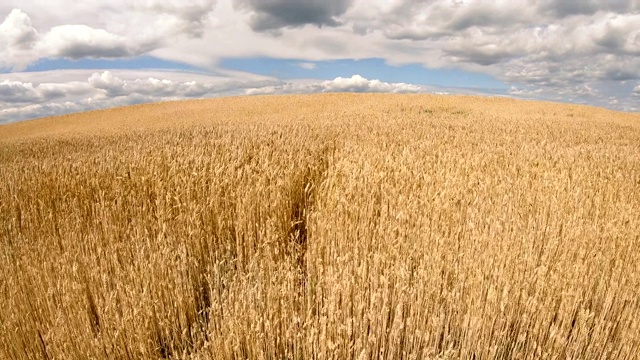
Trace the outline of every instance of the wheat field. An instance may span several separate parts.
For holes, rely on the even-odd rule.
[[[228,98],[141,105],[0,126],[0,359],[640,359],[640,116],[583,106],[462,96],[354,94],[313,95]]]

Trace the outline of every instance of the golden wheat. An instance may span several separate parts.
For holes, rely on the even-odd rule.
[[[184,359],[391,359],[509,359],[637,359],[640,349],[640,116],[580,106],[470,97],[333,94],[329,95],[233,98],[143,105],[0,126],[0,359],[138,359],[161,358]]]

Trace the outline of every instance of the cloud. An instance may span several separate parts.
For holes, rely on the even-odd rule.
[[[6,17],[0,25],[0,68],[7,67],[23,68],[38,57],[32,54],[32,50],[38,38],[38,34],[36,30],[33,26],[30,18],[23,12],[17,9],[13,9]]]
[[[0,83],[0,102],[11,103],[27,103],[31,102],[38,101],[40,97],[37,92],[32,83],[24,83],[16,81],[5,80]]]
[[[35,118],[82,111],[91,109],[83,104],[72,102],[60,102],[62,103],[40,104],[32,104],[27,106],[2,109],[0,109],[0,124],[18,120]]]
[[[159,79],[155,77],[141,78],[129,80],[124,80],[114,75],[109,71],[93,73],[86,82],[94,88],[102,91],[109,97],[129,96],[135,94],[158,98],[162,97],[179,98],[189,98],[209,96],[230,91],[236,91],[249,87],[260,85],[272,84],[274,81],[244,81],[228,79],[213,82],[185,81],[177,81],[166,79]]]
[[[377,33],[384,35],[391,46],[404,48],[408,57],[429,66],[455,66],[470,70],[488,73],[501,80],[515,85],[530,84],[560,95],[578,91],[583,84],[596,83],[640,79],[640,64],[638,60],[640,52],[640,2],[633,0],[600,1],[526,0],[516,2],[499,0],[491,2],[478,0],[451,1],[447,0],[417,1],[398,0],[391,2],[383,1],[357,2],[345,16],[347,22],[353,24],[354,32],[367,37]]]
[[[92,58],[112,58],[129,57],[142,54],[154,47],[154,43],[136,43],[123,36],[110,33],[103,29],[96,29],[83,25],[65,25],[52,28],[47,34],[43,35],[39,47],[47,57],[61,57],[73,59]]]
[[[306,70],[312,70],[316,69],[317,65],[315,63],[307,62],[302,62],[295,64],[299,67]]]
[[[211,11],[215,10],[216,0],[147,0],[142,5],[134,4],[132,9],[145,13],[151,13],[157,18],[156,25],[161,25],[159,20],[172,22],[173,32],[186,34],[190,37],[197,38],[202,38]]]
[[[632,94],[637,97],[640,97],[640,85],[637,86],[633,89]]]
[[[82,19],[89,23],[102,23],[105,28],[83,24],[72,24],[68,23],[52,26],[47,30],[38,32],[29,15],[20,9],[12,9],[0,25],[0,68],[9,68],[20,71],[40,59],[49,58],[66,58],[74,60],[88,58],[126,58],[146,54],[164,47],[177,37],[198,38],[203,36],[208,17],[215,6],[215,0],[167,1],[149,0],[142,4],[123,4],[123,9],[130,10],[118,14],[117,20],[103,19],[103,14],[90,14]],[[97,22],[93,17],[104,20]],[[36,12],[42,10],[35,7]],[[107,14],[115,10],[110,9]]]
[[[24,49],[31,48],[37,37],[37,32],[34,28],[29,17],[23,12],[18,9],[13,9],[0,26],[0,37],[6,45]]]
[[[101,73],[97,72],[92,74],[87,81],[93,88],[98,89],[105,91],[107,95],[114,97],[124,95],[126,94],[126,91],[124,90],[125,82],[121,79],[115,76],[109,71],[105,71]]]
[[[245,93],[249,95],[268,94],[309,93],[349,92],[355,92],[362,93],[366,92],[387,93],[416,93],[426,91],[422,87],[415,85],[403,83],[387,83],[376,79],[370,80],[358,75],[354,75],[350,78],[338,77],[332,80],[317,82],[286,83],[278,85],[272,85],[256,88],[247,89]]]
[[[0,67],[8,67],[16,69],[21,69],[41,58],[68,58],[72,59],[93,58],[112,58],[129,57],[142,54],[153,48],[156,40],[146,41],[136,41],[124,36],[117,35],[102,29],[97,29],[84,25],[63,25],[54,27],[44,34],[39,34],[33,26],[30,17],[25,13],[19,10],[13,10],[0,25],[0,45],[4,48],[0,52],[2,56],[0,60]]]
[[[322,85],[326,92],[377,92],[400,93],[412,93],[419,92],[420,88],[415,85],[403,83],[391,83],[383,82],[377,79],[369,80],[359,75],[354,75],[350,78],[337,77],[333,80],[323,82]]]
[[[116,59],[147,55],[179,62],[215,72],[223,58],[261,57],[287,59],[314,75],[314,65],[326,60],[380,58],[390,65],[419,64],[429,68],[455,68],[488,75],[514,88],[511,95],[563,101],[585,101],[618,109],[631,109],[637,101],[633,86],[640,78],[640,0],[582,1],[546,0],[420,0],[297,0],[114,0],[82,6],[71,6],[70,0],[22,0],[18,2],[0,2],[0,68],[18,71],[44,58],[93,59]],[[110,78],[101,71],[90,83],[91,73],[79,80],[104,104],[108,96],[124,101],[135,95],[138,101],[165,96],[206,96],[233,91],[243,93],[249,81],[207,80],[191,82],[190,75],[181,78],[168,75],[127,77],[113,70]],[[273,78],[266,86],[256,86],[254,91],[303,92],[341,91],[340,86],[359,92],[362,80],[348,78],[340,83],[335,79],[329,84],[296,80],[286,84]],[[22,85],[5,83],[2,89],[13,95],[3,95],[5,103],[17,104],[21,98],[43,106],[66,97],[52,99],[41,93],[49,80],[31,79]],[[362,91],[371,91],[383,85],[367,84]],[[610,96],[615,96],[616,103],[611,103]],[[0,81],[17,79],[1,77]]]
[[[571,97],[596,97],[599,95],[599,91],[588,84],[581,84],[568,89],[561,90],[559,93],[561,95],[567,95]]]
[[[540,95],[543,91],[543,89],[539,88],[519,88],[515,86],[512,86],[507,92],[511,95],[516,96],[524,98],[534,98],[535,96]]]
[[[44,83],[35,85],[30,82],[26,82],[7,80],[3,80],[0,84],[0,105],[7,104],[41,103],[86,91],[89,87],[85,84],[80,82],[56,83]]]
[[[589,0],[574,1],[556,0],[544,0],[538,2],[538,7],[541,12],[552,15],[559,18],[576,15],[592,15],[600,11],[619,13],[637,11],[640,7],[640,3],[636,1],[617,0],[611,1]]]
[[[280,82],[268,78],[216,77],[194,74],[170,72],[154,72],[145,77],[146,73],[133,71],[103,71],[90,73],[69,71],[67,77],[72,80],[66,81],[56,72],[4,74],[0,76],[0,123],[45,116],[57,115],[73,112],[128,105],[140,103],[201,97],[210,97],[242,94],[245,89],[273,85]],[[37,83],[32,80],[49,78],[49,82]]]
[[[237,8],[250,12],[249,24],[254,31],[261,31],[278,30],[282,28],[290,28],[301,27],[308,24],[315,25],[319,27],[326,26],[336,26],[340,24],[338,17],[346,12],[353,0],[326,0],[322,1],[314,0],[235,0],[235,4]]]
[[[427,1],[397,0],[395,1],[359,1],[347,15],[358,33],[363,34],[379,31],[392,40],[403,40],[422,41],[426,40],[446,42],[451,39],[464,38],[467,31],[481,29],[490,30],[489,34],[498,30],[506,34],[535,22],[536,15],[531,6],[527,6],[519,2],[501,0],[493,1],[472,1],[433,0]]]

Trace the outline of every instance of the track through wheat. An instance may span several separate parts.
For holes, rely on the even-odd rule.
[[[496,359],[637,359],[640,347],[640,117],[590,107],[469,97],[334,94],[328,95],[233,98],[143,105],[0,126],[0,359],[132,358],[212,359],[389,359]]]

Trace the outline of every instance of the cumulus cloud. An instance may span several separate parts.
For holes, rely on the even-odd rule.
[[[37,32],[34,28],[30,19],[27,14],[18,9],[13,9],[6,17],[2,24],[0,24],[0,37],[3,41],[5,45],[12,46],[21,49],[27,49],[31,47],[37,38]]]
[[[126,91],[124,90],[125,82],[121,79],[115,76],[109,71],[105,71],[101,73],[96,72],[92,74],[87,81],[93,88],[103,90],[108,95],[113,97],[118,96],[125,95]]]
[[[89,77],[87,82],[95,89],[102,91],[106,96],[111,97],[128,96],[135,94],[159,98],[163,97],[172,98],[188,98],[209,96],[230,91],[237,91],[244,88],[259,85],[271,84],[274,81],[256,80],[258,81],[224,80],[220,80],[213,82],[183,81],[176,81],[168,79],[160,79],[153,77],[124,80],[108,71],[94,73]]]
[[[24,83],[16,81],[5,80],[0,83],[0,101],[7,103],[26,103],[36,101],[39,97],[35,88],[32,83]]]
[[[168,45],[171,39],[181,36],[189,38],[198,38],[202,37],[210,13],[215,7],[215,0],[158,1],[150,0],[142,4],[138,3],[122,7],[128,11],[118,14],[117,21],[102,21],[105,28],[83,24],[66,23],[54,26],[39,32],[28,14],[20,9],[12,9],[0,25],[0,68],[10,68],[16,70],[22,70],[39,59],[48,58],[66,58],[76,60],[86,58],[126,58],[145,54]],[[92,17],[85,17],[83,21],[96,22]]]
[[[129,38],[111,33],[103,29],[97,29],[84,25],[63,25],[54,27],[44,34],[39,34],[32,24],[30,17],[25,13],[19,10],[13,10],[0,25],[0,45],[2,46],[0,63],[0,67],[8,67],[16,69],[23,69],[31,63],[41,58],[68,58],[72,59],[91,58],[111,58],[128,57],[142,54],[154,47],[155,41],[134,41]]]
[[[114,34],[102,29],[96,29],[83,25],[65,25],[55,27],[42,37],[39,47],[47,57],[61,57],[73,59],[90,58],[112,58],[129,57],[142,54],[153,47],[153,43],[149,44],[132,42],[126,37]]]
[[[82,111],[90,109],[88,107],[78,103],[70,102],[60,102],[62,103],[42,104],[33,104],[22,107],[16,107],[0,109],[0,124],[18,120],[35,118]]]
[[[400,4],[384,10],[381,17],[377,18],[364,19],[374,29],[378,28],[382,29],[386,36],[393,39],[426,40],[460,36],[466,30],[477,28],[493,28],[510,29],[527,22],[531,17],[531,12],[516,2],[506,1],[485,2],[481,1],[457,2],[438,0],[434,1],[400,1]]]
[[[249,95],[268,94],[309,93],[349,92],[355,92],[362,93],[366,92],[387,93],[413,93],[424,92],[425,90],[419,86],[405,83],[393,83],[383,82],[376,79],[370,80],[358,75],[354,75],[350,78],[338,77],[333,80],[314,82],[288,83],[277,85],[273,85],[256,88],[247,89],[245,93]]]
[[[640,97],[640,85],[639,85],[637,86],[633,89],[633,90],[632,94],[637,97]]]
[[[7,67],[23,68],[29,63],[33,61],[37,58],[32,51],[38,38],[38,34],[31,21],[28,15],[17,9],[13,9],[6,17],[0,25],[0,68]]]
[[[163,21],[168,21],[172,24],[173,32],[186,34],[191,37],[197,38],[201,38],[203,34],[211,11],[213,11],[216,5],[216,0],[147,0],[142,5],[134,3],[133,9],[145,12],[150,12]],[[161,25],[160,21],[156,21],[155,25]],[[173,17],[168,19],[166,17]]]
[[[0,105],[5,104],[40,103],[80,93],[88,89],[87,84],[79,82],[57,83],[50,83],[34,84],[30,82],[26,82],[7,80],[3,80],[0,84]]]
[[[437,64],[444,66],[449,64],[476,71],[486,72],[508,83],[529,85],[562,95],[570,93],[581,95],[591,94],[583,85],[604,82],[632,80],[640,79],[640,64],[638,58],[640,51],[640,2],[636,0],[596,1],[530,0],[517,1],[447,0],[418,1],[397,0],[391,2],[383,1],[357,2],[345,16],[353,25],[354,32],[369,37],[376,33],[382,34],[394,47],[403,46],[406,54],[424,57],[426,65]],[[428,49],[438,49],[433,55],[427,57]]]
[[[383,82],[377,79],[369,80],[359,75],[354,75],[350,78],[337,77],[333,80],[323,82],[322,85],[326,92],[378,92],[401,93],[412,93],[419,92],[420,88],[415,85],[403,83],[391,83]]]
[[[0,68],[17,71],[44,58],[84,59],[89,58],[128,58],[145,54],[214,70],[223,57],[265,57],[289,59],[311,74],[322,60],[380,58],[389,64],[421,64],[428,68],[451,67],[487,74],[515,88],[504,91],[516,96],[569,101],[587,101],[620,109],[632,109],[638,98],[634,86],[640,78],[640,0],[582,1],[548,0],[423,0],[149,0],[139,1],[115,0],[89,6],[70,6],[69,0],[0,2]],[[218,82],[196,81],[158,76],[131,78],[120,77],[115,71],[110,75],[100,72],[89,82],[90,73],[81,81],[96,97],[126,99],[135,95],[139,101],[160,96],[210,96],[237,86],[243,92],[246,83]],[[400,87],[387,88],[370,80],[348,78],[329,82],[272,82],[265,86],[254,86],[251,91],[278,92],[366,91],[399,91]],[[27,99],[43,106],[52,101],[43,92],[48,81],[32,81],[22,84],[4,83],[1,88],[4,103]]]
[[[38,73],[17,73],[13,79],[1,79],[12,75],[0,75],[0,123],[43,116],[57,115],[67,113],[149,102],[200,97],[211,97],[227,95],[242,94],[244,89],[269,86],[279,82],[265,78],[224,78],[184,73],[183,74],[158,72],[146,77],[135,71],[100,71],[91,73],[81,81],[82,74],[70,73],[71,81],[54,81],[56,77],[52,72]],[[50,82],[37,83],[30,79],[51,78]],[[175,79],[192,78],[185,81]],[[22,77],[26,79],[14,79]]]
[[[251,13],[249,24],[254,31],[263,31],[276,30],[287,27],[291,28],[304,26],[308,24],[315,25],[319,27],[326,26],[336,26],[340,24],[338,19],[340,15],[344,14],[351,4],[353,0],[326,0],[322,1],[316,0],[235,0],[235,6]]]

